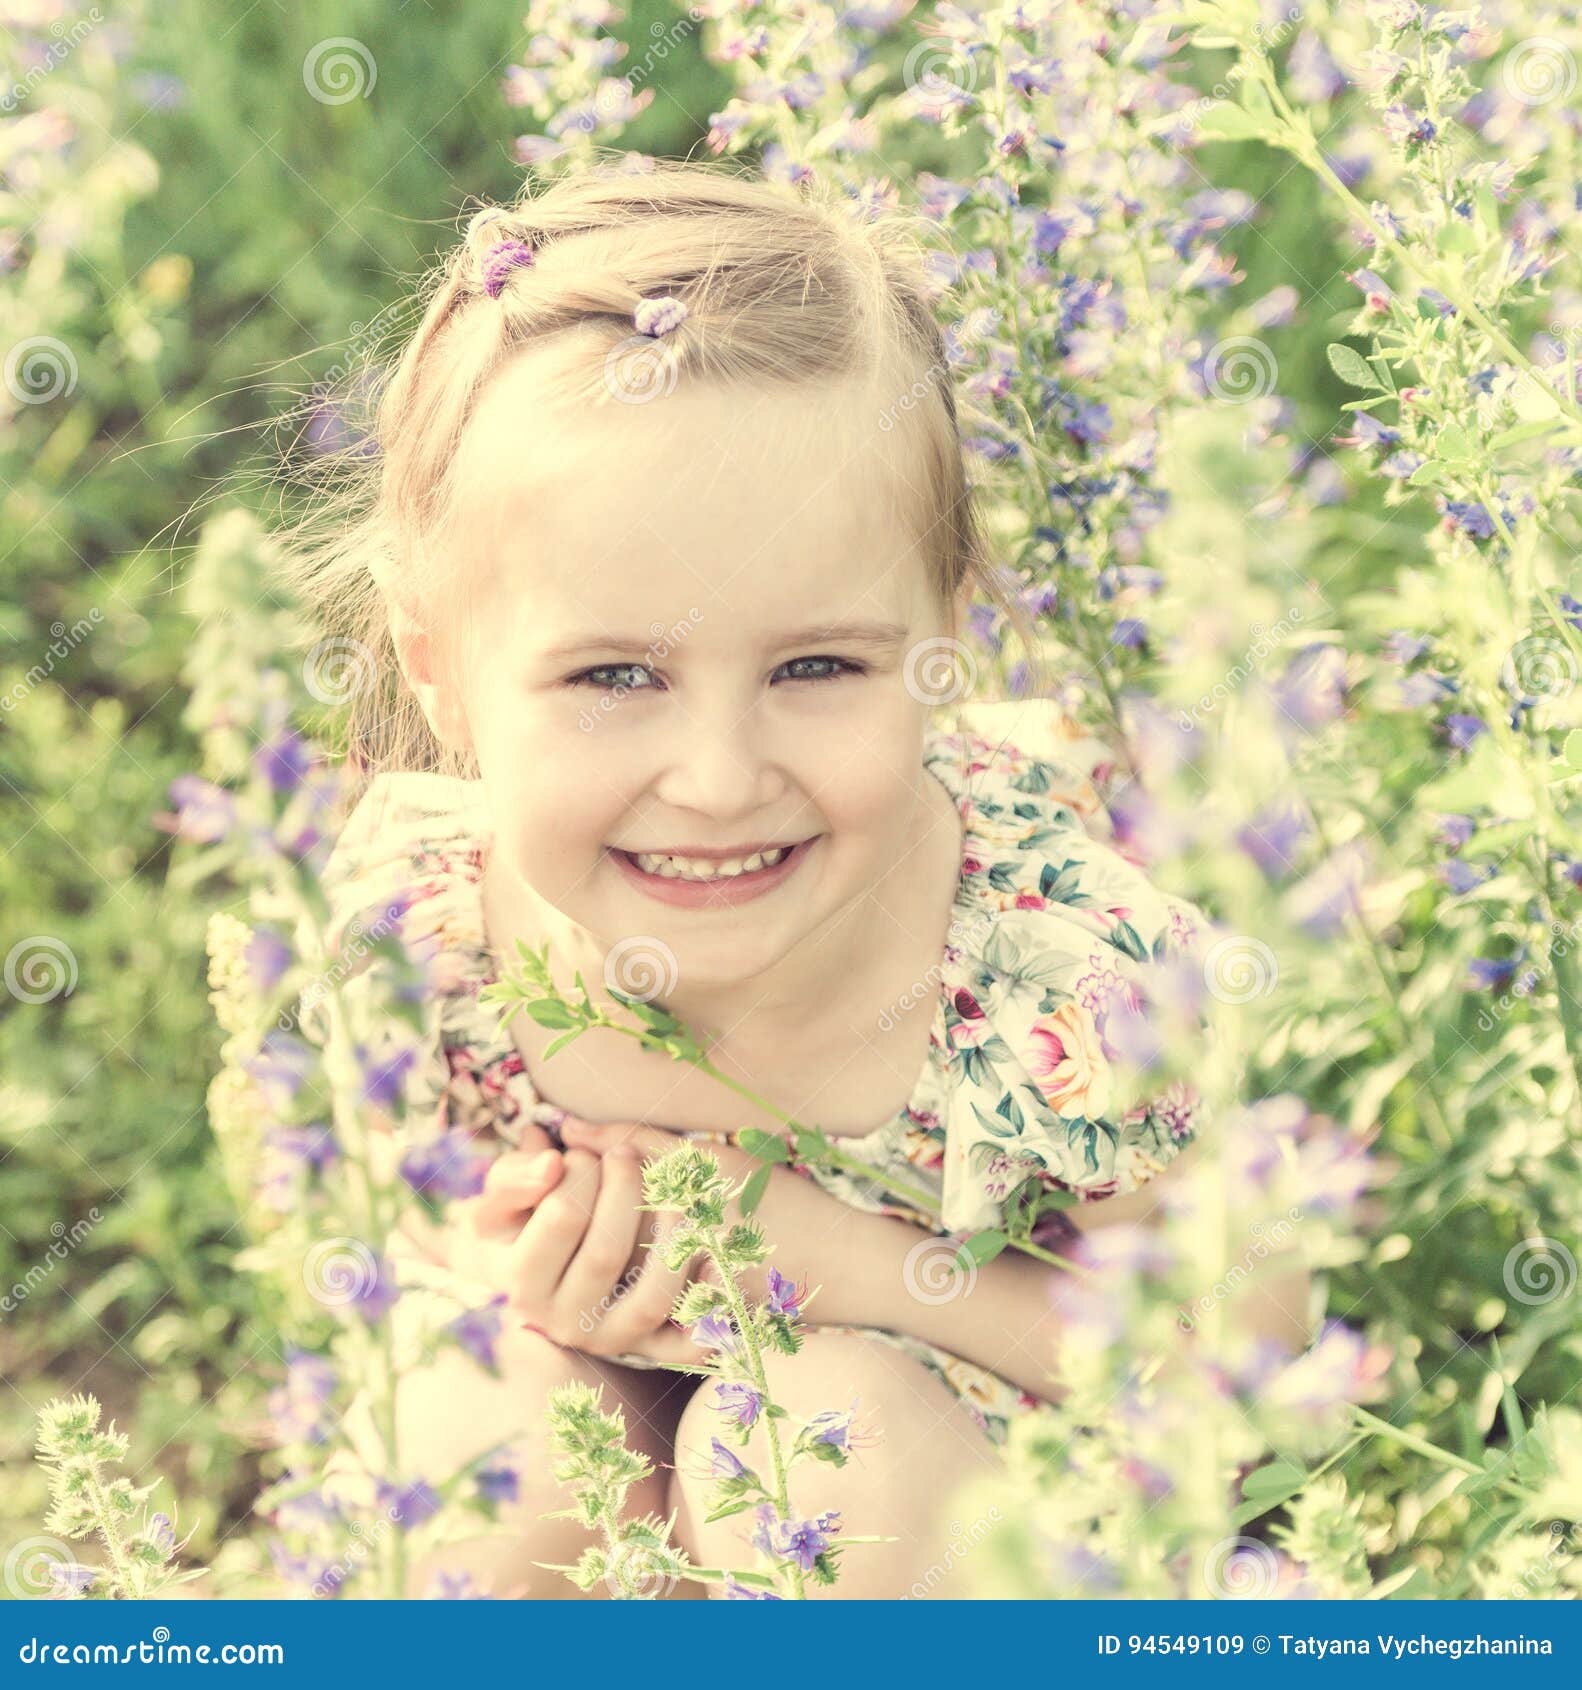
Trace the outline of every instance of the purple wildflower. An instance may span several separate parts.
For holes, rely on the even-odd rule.
[[[753,1599],[784,1600],[779,1595],[766,1589],[759,1589],[746,1586],[728,1574],[723,1585],[724,1593],[727,1599]]]
[[[280,1442],[325,1442],[327,1434],[318,1416],[335,1391],[336,1373],[330,1362],[321,1356],[288,1344],[286,1352],[286,1376],[284,1384],[269,1392],[268,1406],[275,1423],[276,1435]]]
[[[399,1163],[399,1174],[416,1193],[438,1200],[468,1198],[482,1191],[492,1159],[487,1153],[480,1150],[472,1133],[464,1128],[454,1128],[428,1141],[412,1146]]]
[[[394,1485],[382,1480],[378,1482],[377,1492],[380,1505],[402,1531],[410,1531],[434,1516],[441,1508],[441,1498],[425,1480],[419,1478],[406,1485]]]
[[[796,1320],[800,1314],[800,1306],[805,1296],[805,1289],[784,1277],[772,1264],[767,1271],[768,1294],[765,1302],[770,1312],[790,1320]]]
[[[716,1436],[710,1440],[713,1456],[712,1468],[714,1476],[727,1480],[743,1478],[750,1471],[741,1460]]]
[[[710,1311],[692,1326],[691,1335],[696,1342],[710,1348],[719,1349],[731,1354],[735,1353],[737,1335],[729,1319],[716,1311]]]
[[[1346,688],[1345,657],[1339,646],[1318,642],[1303,647],[1289,663],[1275,689],[1275,698],[1285,715],[1311,731],[1339,717],[1344,710]]]
[[[53,1587],[51,1595],[57,1598],[80,1598],[92,1584],[97,1576],[97,1569],[72,1562],[53,1560],[47,1565],[47,1573]]]
[[[288,729],[283,731],[270,742],[260,747],[253,757],[253,767],[275,792],[283,794],[293,793],[301,786],[314,761],[312,750],[300,736]]]
[[[293,1035],[274,1031],[267,1035],[258,1054],[243,1064],[244,1071],[256,1082],[271,1107],[281,1111],[288,1109],[314,1066],[316,1059],[312,1050],[305,1042]]]
[[[156,824],[180,838],[199,844],[214,844],[225,838],[235,825],[237,817],[234,796],[194,773],[176,776],[170,783],[168,793],[176,814],[155,817]]]
[[[794,1561],[803,1572],[811,1572],[818,1557],[829,1549],[831,1536],[839,1531],[839,1511],[827,1511],[814,1519],[778,1520],[772,1506],[764,1503],[755,1512],[758,1523],[752,1538],[753,1546],[766,1553]]]
[[[271,993],[292,963],[292,951],[281,935],[272,927],[265,925],[254,929],[244,954],[250,980],[255,990],[265,996]]]
[[[1297,849],[1310,830],[1300,805],[1292,799],[1268,806],[1254,814],[1236,835],[1236,842],[1254,861],[1269,880],[1276,881],[1289,876],[1296,866]]]
[[[500,1335],[502,1320],[500,1309],[508,1297],[502,1291],[482,1307],[468,1309],[441,1329],[456,1341],[459,1346],[490,1372],[496,1372],[498,1368],[495,1346]]]
[[[1475,818],[1463,814],[1445,813],[1438,816],[1435,831],[1435,838],[1453,851],[1459,851],[1471,838],[1476,828]]]
[[[1490,539],[1495,531],[1493,520],[1483,503],[1471,501],[1459,501],[1446,499],[1443,506],[1443,515],[1447,525],[1463,532],[1476,539]]]
[[[1478,737],[1487,731],[1486,724],[1478,717],[1463,713],[1450,713],[1443,721],[1451,747],[1456,750],[1467,750]]]
[[[493,1463],[477,1470],[474,1480],[480,1498],[490,1502],[517,1501],[519,1494],[519,1474],[516,1468],[504,1459],[496,1459]]]
[[[480,1590],[476,1585],[471,1574],[465,1570],[450,1572],[436,1568],[425,1591],[425,1599],[450,1600],[467,1599],[490,1600],[496,1599],[491,1593]]]
[[[367,1049],[359,1044],[356,1048],[356,1056],[363,1076],[362,1097],[365,1102],[389,1108],[401,1097],[403,1076],[416,1064],[418,1053],[417,1046],[388,1047],[371,1057]]]
[[[355,1281],[350,1301],[369,1327],[376,1326],[393,1305],[398,1301],[400,1292],[386,1261],[378,1254],[370,1252],[371,1272],[360,1271],[360,1264],[354,1269]]]
[[[742,1428],[752,1428],[762,1408],[762,1399],[753,1387],[744,1383],[728,1382],[718,1382],[715,1387],[716,1400],[713,1405],[715,1411],[730,1415]]]
[[[821,1410],[808,1421],[805,1430],[810,1444],[827,1446],[842,1451],[849,1450],[852,1430],[853,1410]]]

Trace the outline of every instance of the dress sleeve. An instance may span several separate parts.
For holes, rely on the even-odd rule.
[[[953,1230],[997,1225],[1008,1198],[1031,1179],[1089,1202],[1135,1190],[1157,1175],[1198,1135],[1204,1124],[1203,1103],[1189,1082],[1167,1079],[1156,1067],[1155,1026],[1147,1007],[1167,999],[1190,1006],[1202,976],[1196,956],[1208,919],[1188,901],[1168,894],[1058,798],[1064,765],[1023,757],[1006,777],[991,773],[979,810],[977,856],[964,891],[963,943],[947,980],[946,1026],[954,1057],[945,1135],[943,1220]]]

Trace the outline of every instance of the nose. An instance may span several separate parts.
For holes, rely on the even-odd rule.
[[[690,811],[723,827],[770,812],[784,793],[786,782],[778,764],[763,748],[751,711],[733,721],[722,714],[701,712],[678,723],[678,734],[670,738],[663,756],[663,769],[655,788],[659,800],[674,811]]]

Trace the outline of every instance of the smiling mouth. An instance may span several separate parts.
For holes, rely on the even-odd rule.
[[[634,852],[610,847],[643,873],[661,879],[703,883],[716,883],[738,879],[779,864],[805,840],[726,858],[692,857],[677,853]]]

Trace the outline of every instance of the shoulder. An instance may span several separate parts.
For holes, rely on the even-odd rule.
[[[455,889],[475,887],[482,876],[491,834],[480,782],[420,771],[395,771],[374,776],[340,829],[319,880],[327,902],[331,936],[372,908],[398,902],[406,909]]]
[[[1201,978],[1197,953],[1209,923],[1197,906],[1162,887],[1116,843],[1099,787],[1107,777],[1108,753],[1071,736],[1040,738],[1037,750],[974,726],[934,739],[929,766],[956,793],[964,824],[964,859],[944,969],[942,1014],[953,1081],[946,1120],[945,1221],[954,1228],[997,1224],[1004,1202],[1031,1179],[1090,1201],[1138,1189],[1191,1142],[1202,1124],[1202,1105],[1191,1088],[1154,1075],[1149,1016],[1165,999],[1174,1018]]]

